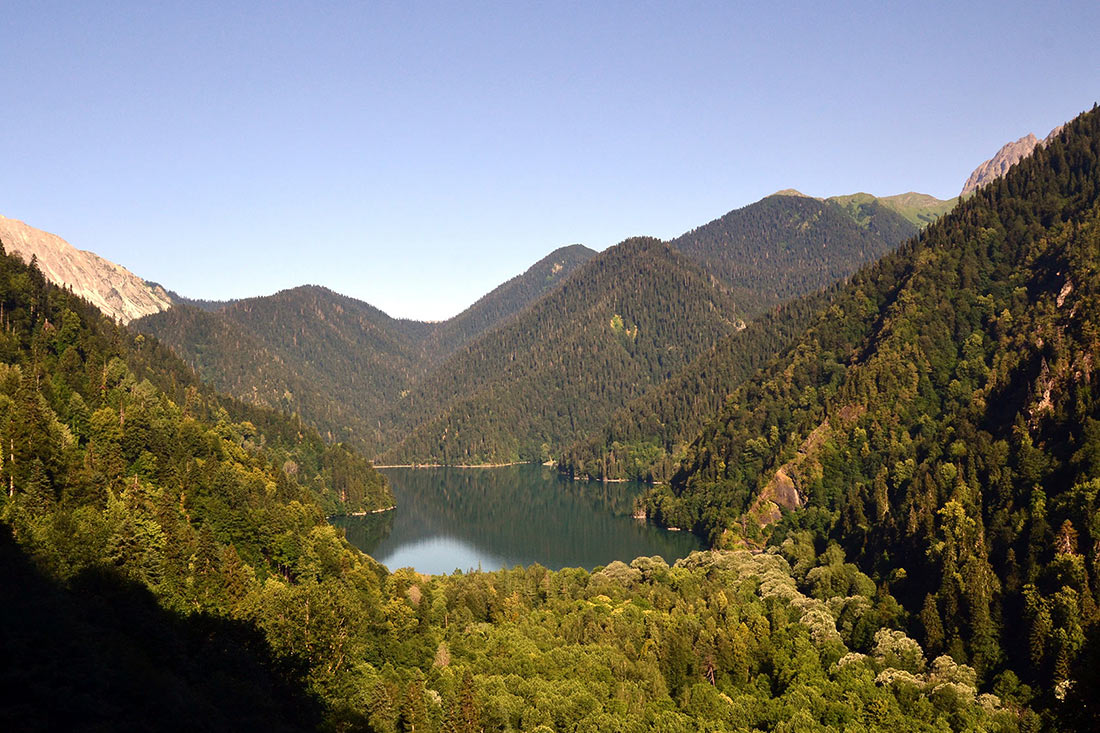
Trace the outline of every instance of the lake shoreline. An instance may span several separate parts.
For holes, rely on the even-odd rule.
[[[581,567],[590,570],[617,560],[628,563],[637,557],[663,556],[669,564],[703,547],[702,541],[686,532],[668,532],[654,523],[632,518],[639,511],[634,502],[645,486],[628,482],[587,486],[569,481],[551,467],[530,463],[494,470],[450,471],[445,468],[398,468],[386,472],[400,510],[377,517],[347,516],[331,520],[357,548],[391,570],[408,566],[421,573],[448,575],[456,569],[500,569],[537,564],[547,568]]]
[[[517,462],[472,464],[413,463],[409,464],[372,464],[375,469],[429,469],[448,468],[471,469],[486,469],[528,465],[533,466],[554,467],[558,465],[553,461],[542,462],[532,461],[515,461]],[[665,485],[667,482],[657,482],[626,478],[596,478],[589,475],[581,476],[574,476],[560,470],[556,472],[562,476],[568,476],[572,481],[594,483],[636,483],[647,486],[656,486]]]
[[[509,462],[507,463],[469,464],[451,464],[429,463],[372,465],[376,469],[430,469],[449,468],[478,469],[499,468],[523,465],[540,465],[533,462]]]
[[[363,517],[371,515],[376,515],[395,510],[397,507],[396,503],[394,505],[387,507],[371,510],[367,510],[330,515],[327,519],[331,519],[339,517]]]

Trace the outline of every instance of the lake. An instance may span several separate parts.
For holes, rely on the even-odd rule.
[[[487,469],[429,468],[382,470],[391,482],[398,509],[378,515],[334,518],[331,523],[346,530],[348,541],[392,570],[408,566],[427,575],[474,569],[493,570],[537,563],[547,568],[580,567],[590,569],[618,560],[629,562],[639,556],[659,555],[670,563],[702,547],[697,537],[687,532],[671,532],[631,517],[634,499],[644,491],[642,484],[573,482],[550,468],[531,464]]]

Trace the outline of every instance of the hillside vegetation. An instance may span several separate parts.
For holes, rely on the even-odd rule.
[[[0,671],[0,726],[12,730],[101,729],[213,729],[428,731],[535,730],[750,730],[797,722],[799,726],[1014,730],[1035,716],[1013,701],[977,693],[975,671],[944,656],[929,662],[918,645],[896,629],[900,607],[832,548],[818,560],[802,537],[769,554],[697,553],[671,568],[657,557],[587,571],[532,568],[427,578],[406,570],[392,574],[349,546],[325,520],[321,501],[390,500],[380,477],[361,459],[271,412],[241,405],[198,386],[193,374],[154,340],[119,329],[84,302],[46,282],[40,271],[0,254],[0,435],[6,448],[0,470],[0,655],[21,661]],[[662,244],[637,243],[660,261]]]
[[[693,528],[720,546],[759,546],[807,530],[821,543],[835,539],[862,569],[897,596],[912,617],[910,629],[932,655],[944,652],[975,667],[981,681],[1021,679],[1035,686],[1042,707],[1098,725],[1097,711],[1088,691],[1095,685],[1100,557],[1097,486],[1100,476],[1100,407],[1096,387],[1100,337],[1100,114],[1095,108],[896,252],[854,276],[786,355],[740,387],[692,445],[670,487],[656,487],[646,500],[650,515],[667,524]]]
[[[297,415],[318,429],[328,440],[349,442],[372,456],[395,441],[396,427],[386,414],[412,384],[470,340],[510,318],[546,292],[557,287],[574,270],[595,253],[578,245],[559,249],[482,298],[460,314],[442,323],[426,323],[393,318],[365,303],[316,286],[303,286],[267,296],[216,304],[181,302],[169,311],[135,321],[133,327],[166,342],[212,386],[239,399]]]
[[[917,227],[897,213],[874,200],[843,207],[838,204],[798,195],[773,195],[751,205],[736,210],[670,241],[670,246],[695,261],[729,287],[746,313],[755,316],[786,300],[824,288],[850,275],[861,265],[881,257],[917,231]]]
[[[825,292],[793,301],[751,321],[745,329],[721,337],[714,346],[689,363],[666,381],[654,387],[610,415],[599,428],[560,451],[557,460],[558,470],[577,478],[604,480],[635,480],[649,482],[666,482],[677,471],[684,449],[723,406],[728,398],[741,383],[784,351],[798,338],[824,305],[835,295],[835,287]]]
[[[394,409],[411,433],[399,446],[382,457],[388,462],[470,463],[545,460],[553,449],[565,444],[576,434],[599,425],[609,413],[668,377],[712,345],[721,336],[741,328],[737,307],[726,290],[691,262],[656,239],[638,238],[620,244],[590,261],[559,287],[509,322],[466,347],[418,383]]]

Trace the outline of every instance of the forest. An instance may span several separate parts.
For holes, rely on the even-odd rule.
[[[383,480],[354,451],[326,444],[295,421],[215,395],[154,339],[122,329],[67,292],[47,283],[35,266],[4,255],[0,259],[4,367],[1,429],[6,446],[0,507],[4,594],[0,655],[19,664],[4,666],[0,720],[6,729],[108,728],[179,729],[200,718],[209,729],[441,730],[822,730],[827,729],[1032,730],[1046,714],[1031,709],[1032,690],[1007,674],[979,691],[978,669],[926,651],[904,631],[906,611],[891,595],[847,560],[839,544],[817,547],[809,532],[794,532],[763,554],[738,550],[698,552],[670,567],[660,558],[553,572],[537,567],[433,577],[386,569],[352,548],[325,520],[325,503],[390,502]]]
[[[554,291],[505,324],[465,348],[419,382],[393,409],[395,422],[406,424],[408,435],[381,457],[386,463],[435,462],[458,464],[548,460],[552,448],[567,442],[571,436],[599,425],[613,409],[668,378],[723,336],[744,327],[731,296],[697,266],[655,238],[628,240],[590,263]]]
[[[430,324],[392,318],[367,304],[312,285],[226,304],[186,303],[134,322],[134,328],[159,338],[181,355],[207,382],[241,400],[295,414],[329,440],[344,441],[384,463],[464,463],[565,460],[576,473],[619,477],[656,471],[662,477],[678,457],[676,450],[720,404],[683,404],[671,394],[726,393],[805,324],[814,306],[803,300],[794,318],[788,298],[826,290],[864,264],[892,250],[950,203],[916,195],[879,199],[865,194],[827,201],[780,193],[731,212],[665,244],[665,253],[637,245],[646,238],[631,238],[599,254],[578,244],[560,248],[448,320]],[[611,436],[604,449],[617,455],[604,466],[574,444],[594,441],[612,414],[649,393],[670,420],[659,429],[631,429],[628,437]],[[768,334],[733,339],[733,332],[758,315],[766,317]],[[639,322],[647,326],[632,343],[622,340]],[[655,388],[674,377],[681,383],[657,392]],[[562,359],[571,361],[570,374],[563,372]]]
[[[909,628],[924,649],[972,665],[983,682],[1011,673],[1039,691],[1035,703],[1044,710],[1073,707],[1096,718],[1096,706],[1086,699],[1097,664],[1100,531],[1096,489],[1100,478],[1100,406],[1095,395],[1095,362],[1100,353],[1098,269],[1100,265],[1100,113],[1094,109],[1066,127],[1054,140],[892,254],[855,275],[784,355],[740,386],[693,443],[668,485],[653,488],[645,502],[650,516],[669,525],[693,528],[718,547],[770,547],[792,533],[811,532],[817,543],[836,541],[855,564],[898,599],[911,618]]]
[[[385,568],[351,546],[326,516],[393,506],[388,483],[354,447],[326,441],[301,419],[218,395],[155,338],[120,327],[16,257],[0,253],[0,577],[4,585],[0,655],[20,662],[3,669],[0,722],[6,729],[174,728],[196,714],[210,727],[395,731],[568,730],[756,731],[879,730],[1096,730],[1100,711],[1092,693],[1100,679],[1100,407],[1093,383],[1100,346],[1100,110],[1093,108],[1033,154],[898,248],[835,286],[777,308],[750,326],[727,317],[737,307],[728,290],[663,242],[638,238],[583,267],[533,305],[534,314],[591,310],[604,330],[540,334],[559,351],[523,336],[520,316],[487,335],[497,347],[459,354],[511,379],[559,372],[563,389],[579,378],[563,366],[588,354],[632,355],[585,373],[631,375],[622,382],[577,381],[575,422],[608,413],[597,395],[661,376],[669,391],[630,404],[619,427],[625,440],[661,434],[657,453],[615,469],[670,478],[647,491],[642,507],[654,522],[695,531],[713,547],[670,565],[655,556],[588,569],[525,568],[435,576]],[[622,277],[627,264],[657,286],[583,302],[569,289]],[[692,354],[666,347],[687,324],[706,337]],[[437,388],[446,395],[473,369],[453,374]],[[666,313],[646,305],[652,296],[676,306]],[[585,351],[601,338],[615,347]],[[537,447],[515,442],[521,458]]]

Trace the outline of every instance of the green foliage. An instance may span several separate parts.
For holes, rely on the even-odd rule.
[[[639,238],[623,242],[588,262],[559,287],[514,318],[469,345],[421,380],[394,409],[394,421],[406,423],[410,435],[382,458],[387,462],[435,462],[449,464],[544,460],[557,453],[580,432],[596,428],[612,411],[664,380],[709,348],[718,338],[739,328],[737,304],[705,272],[658,240]]]
[[[343,441],[389,462],[469,463],[549,460],[586,435],[598,435],[608,416],[685,369],[698,356],[704,360],[680,377],[692,387],[688,394],[718,396],[686,403],[660,395],[628,420],[628,435],[611,437],[602,453],[623,444],[607,462],[583,454],[567,460],[576,472],[611,477],[652,471],[662,477],[673,464],[677,446],[690,437],[729,389],[782,348],[812,310],[803,304],[796,314],[788,309],[746,338],[711,347],[741,326],[740,316],[766,313],[784,300],[826,287],[915,233],[916,227],[890,209],[874,202],[860,205],[858,215],[835,203],[776,195],[729,214],[671,242],[673,253],[649,240],[630,240],[599,255],[579,245],[559,249],[450,320],[433,324],[392,319],[369,305],[311,286],[213,307],[180,307],[136,321],[135,327],[169,342],[209,383],[243,400],[296,414],[334,441]],[[651,418],[668,419],[655,429]]]
[[[9,727],[159,728],[199,718],[215,729],[316,727],[320,702],[326,728],[338,730],[724,730],[841,728],[1016,731],[1017,715],[976,692],[973,672],[944,656],[922,670],[923,652],[895,633],[876,633],[898,625],[898,604],[847,561],[839,545],[817,557],[806,534],[791,533],[791,544],[769,553],[697,552],[672,567],[657,557],[601,569],[549,571],[539,567],[428,578],[404,569],[391,574],[351,547],[325,520],[319,501],[363,501],[380,480],[367,464],[342,446],[329,447],[292,421],[212,395],[151,339],[126,333],[10,257],[0,257],[0,353],[0,443],[7,448],[0,470],[0,516],[22,549],[0,557],[5,602],[0,647],[6,658],[46,661],[5,671],[2,689],[22,704],[3,706],[0,716],[17,715]],[[621,319],[643,339],[651,323],[620,307]],[[55,716],[58,700],[71,703],[76,723]],[[33,573],[18,569],[25,552],[37,566]],[[79,327],[57,329],[72,312]]]
[[[791,298],[815,292],[851,275],[859,267],[884,255],[917,231],[917,227],[891,209],[872,201],[861,207],[858,217],[837,203],[802,196],[774,195],[728,214],[670,241],[671,246],[702,265],[710,273],[732,288],[745,313],[757,315]]]
[[[1064,701],[1079,682],[1088,641],[1098,624],[1100,528],[1096,521],[1100,404],[1095,387],[1100,351],[1100,197],[1100,114],[1094,110],[1071,123],[1057,138],[899,249],[852,277],[784,356],[741,386],[689,447],[671,486],[655,489],[647,500],[651,517],[674,511],[678,526],[691,526],[717,543],[760,542],[770,533],[776,542],[801,525],[813,530],[819,543],[832,537],[880,584],[887,584],[914,617],[913,629],[932,656],[945,652],[973,666],[983,681],[1008,670],[1043,692],[1041,703],[1054,715],[1071,715]],[[791,482],[803,505],[776,523],[766,508],[782,479]]]
[[[365,303],[311,285],[266,296],[216,305],[181,303],[172,309],[134,321],[131,327],[158,337],[189,362],[207,383],[239,399],[303,417],[330,441],[344,441],[373,455],[399,435],[386,409],[398,404],[413,382],[477,336],[505,321],[545,293],[557,287],[569,274],[596,253],[576,245],[559,249],[522,274],[496,288],[458,316],[441,323],[424,323],[392,318]]]
[[[577,478],[606,479],[627,479],[655,482],[667,482],[677,469],[684,448],[722,407],[729,396],[743,381],[787,349],[834,294],[834,288],[820,294],[793,301],[749,322],[745,328],[721,337],[712,348],[704,352],[667,380],[653,387],[612,414],[603,427],[562,450],[557,463],[560,470]]]

